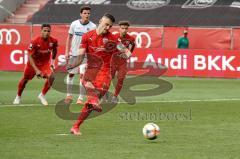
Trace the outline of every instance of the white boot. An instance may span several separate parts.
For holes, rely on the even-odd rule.
[[[19,105],[21,101],[21,97],[17,95],[13,102],[14,105]]]
[[[38,96],[38,97],[43,105],[46,106],[48,105],[48,103],[45,97],[41,92]]]

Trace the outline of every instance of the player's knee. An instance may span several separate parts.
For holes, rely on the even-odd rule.
[[[28,78],[24,77],[22,79],[23,83],[27,84],[26,83],[30,80]]]

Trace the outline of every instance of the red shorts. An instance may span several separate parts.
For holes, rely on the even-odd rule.
[[[83,77],[83,80],[86,81],[91,81],[89,82],[95,81],[96,78],[100,70],[99,68],[89,68],[87,67],[86,71]]]
[[[30,63],[26,63],[28,64],[25,66],[24,74],[24,78],[29,80],[33,79],[33,78],[36,74],[34,69],[33,68]],[[46,65],[37,66],[40,71],[41,71],[44,76],[49,77],[52,73],[52,72],[51,68],[49,64],[44,64]]]
[[[106,93],[108,90],[110,86],[111,82],[111,73],[110,69],[104,69],[100,70],[97,68],[93,69],[95,68],[87,68],[85,73],[84,76],[84,82],[90,81],[88,82],[90,82],[94,85],[95,89],[99,90],[100,91],[102,95]]]
[[[94,87],[98,89],[107,91],[109,89],[111,82],[111,76],[109,68],[108,70],[104,70],[99,72],[96,79],[93,81],[93,85],[96,86]]]

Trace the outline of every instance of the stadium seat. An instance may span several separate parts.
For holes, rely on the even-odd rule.
[[[170,1],[166,0],[156,1],[152,1],[126,0],[107,0],[103,1],[95,0],[90,1],[85,1],[85,3],[91,6],[93,11],[91,19],[95,22],[98,22],[99,17],[106,12],[110,12],[115,16],[117,20],[129,20],[132,24],[139,25],[163,25],[167,26],[171,25],[178,26],[190,26],[188,25],[197,26],[234,26],[239,25],[239,21],[238,16],[240,13],[239,4],[234,2],[235,0],[202,1],[196,1],[191,0],[190,1],[184,0],[172,0]],[[37,23],[47,22],[50,23],[69,23],[79,17],[79,9],[83,4],[83,0],[51,0],[46,6],[35,14],[33,16],[28,22]]]

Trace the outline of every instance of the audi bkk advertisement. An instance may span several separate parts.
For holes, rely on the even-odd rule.
[[[176,42],[178,38],[182,34],[182,30],[187,28],[170,27],[131,27],[129,34],[135,37],[136,48],[131,58],[128,60],[129,74],[141,74],[142,70],[149,71],[151,75],[158,75],[157,73],[162,69],[166,69],[165,76],[179,76],[202,77],[215,77],[236,78],[240,77],[240,63],[239,58],[240,54],[238,50],[240,48],[239,29],[227,29],[211,28],[207,29],[203,32],[202,28],[188,28],[190,35],[190,49],[176,49]],[[39,25],[1,25],[0,36],[1,52],[0,57],[2,61],[0,64],[0,69],[4,71],[23,71],[28,58],[27,57],[27,49],[31,38],[37,36],[40,32]],[[54,32],[51,34],[59,40],[59,52],[56,63],[60,66],[65,62],[65,42],[69,25],[53,25]],[[208,35],[208,40],[199,41],[200,37]],[[114,34],[118,32],[115,26],[112,30]],[[230,38],[232,34],[234,38]]]

